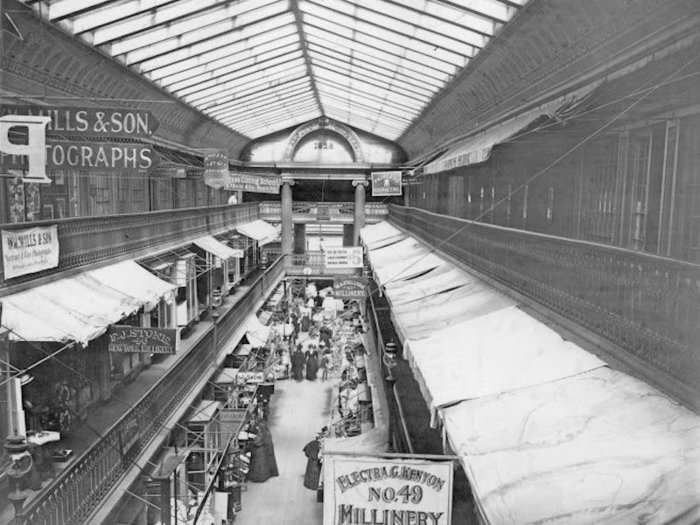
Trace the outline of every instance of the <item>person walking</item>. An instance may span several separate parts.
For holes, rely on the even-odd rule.
[[[319,366],[318,357],[318,352],[314,349],[310,354],[307,359],[306,364],[306,379],[312,381],[316,380],[317,375]]]
[[[255,434],[252,445],[250,467],[248,476],[248,480],[254,482],[263,482],[271,477],[275,477],[279,475],[274,451],[274,447],[271,435],[267,426],[263,420],[258,420],[255,425],[253,430]]]

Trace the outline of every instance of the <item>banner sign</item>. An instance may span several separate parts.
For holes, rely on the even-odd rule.
[[[235,191],[240,191],[261,193],[278,194],[282,181],[281,176],[277,175],[265,174],[234,172],[230,172],[228,180],[224,186],[224,190]]]
[[[46,227],[38,227],[20,230],[1,230],[4,278],[7,279],[36,272],[46,269],[58,267],[59,247],[57,225]]]
[[[176,354],[177,338],[177,330],[166,328],[152,328],[123,325],[115,325],[110,328],[108,335],[109,339],[108,346],[108,351],[112,352],[123,353],[127,352],[132,353]]]
[[[204,158],[204,176],[205,184],[218,189],[222,187],[228,179],[229,168],[228,163],[228,155],[225,150],[215,149],[208,149],[203,150]]]
[[[367,296],[366,289],[366,280],[359,278],[346,278],[344,279],[336,279],[333,286],[334,292],[334,297],[341,299],[363,299]]]
[[[324,490],[323,525],[450,525],[453,482],[453,465],[451,461],[433,461],[414,459],[370,457],[324,454],[323,468]]]
[[[26,105],[2,105],[0,109],[0,116],[13,115],[45,116],[51,119],[46,129],[48,135],[57,133],[86,135],[110,138],[115,137],[134,138],[151,136],[159,126],[159,122],[149,111],[129,109],[116,109],[69,107],[36,106]]]
[[[326,268],[361,268],[363,265],[363,251],[362,247],[328,247],[324,249],[324,259]]]
[[[384,171],[380,172],[371,172],[372,190],[372,196],[387,196],[402,195],[401,175],[402,171]]]
[[[150,145],[129,143],[101,142],[66,142],[50,141],[45,144],[45,165],[52,169],[64,169],[68,168],[83,169],[90,169],[102,171],[145,171],[154,168],[157,164],[157,156]],[[7,155],[0,152],[0,164],[3,168],[20,170],[27,169],[26,157],[15,155]]]

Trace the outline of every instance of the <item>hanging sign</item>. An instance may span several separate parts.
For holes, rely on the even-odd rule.
[[[0,168],[6,168],[5,159],[17,159],[13,162],[20,164],[24,161],[20,168],[22,172],[22,182],[31,183],[52,183],[51,179],[46,174],[46,164],[45,129],[50,121],[50,117],[34,116],[17,116],[8,115],[0,117]],[[24,140],[19,140],[20,136]]]
[[[453,461],[433,461],[417,459],[339,455],[325,453],[323,460],[324,498],[323,525],[450,525],[453,477]]]
[[[203,151],[204,157],[204,181],[207,185],[216,189],[222,188],[229,179],[228,159],[228,155],[225,150],[215,149],[207,149]]]
[[[342,279],[335,279],[333,288],[335,297],[341,299],[363,299],[367,296],[366,289],[366,281],[361,278],[346,278]]]
[[[323,251],[325,264],[326,268],[361,268],[363,265],[363,251],[362,247],[326,247]]]
[[[142,110],[69,107],[35,106],[27,105],[2,105],[0,109],[0,115],[37,116],[49,117],[50,121],[46,129],[47,135],[59,133],[63,135],[87,135],[101,137],[122,137],[126,138],[147,137],[151,136],[160,124],[151,112]]]
[[[228,179],[224,185],[224,189],[230,191],[240,191],[260,193],[278,194],[282,181],[281,176],[270,174],[244,173],[237,172],[230,172]]]
[[[140,327],[125,325],[113,325],[108,332],[108,351],[118,353],[140,353],[163,354],[176,354],[177,333],[177,329]]]
[[[387,196],[402,195],[401,175],[402,171],[384,171],[380,172],[371,172],[372,190],[372,196]]]
[[[46,227],[38,227],[20,230],[1,230],[2,242],[3,274],[6,279],[57,267],[59,258],[59,246],[57,225]]]

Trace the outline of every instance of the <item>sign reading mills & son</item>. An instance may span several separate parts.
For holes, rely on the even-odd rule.
[[[138,327],[126,325],[113,325],[108,332],[108,348],[109,352],[126,353],[124,352],[135,353],[170,354],[176,353],[177,333],[177,329],[156,328]]]
[[[324,455],[324,525],[451,525],[453,466],[451,461],[434,461],[412,457],[377,457],[346,455],[329,453]]]

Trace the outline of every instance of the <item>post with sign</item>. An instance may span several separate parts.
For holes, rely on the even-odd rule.
[[[324,525],[451,525],[453,482],[453,458],[446,456],[426,456],[386,454],[376,456],[332,453],[324,455],[323,465],[324,493]]]

